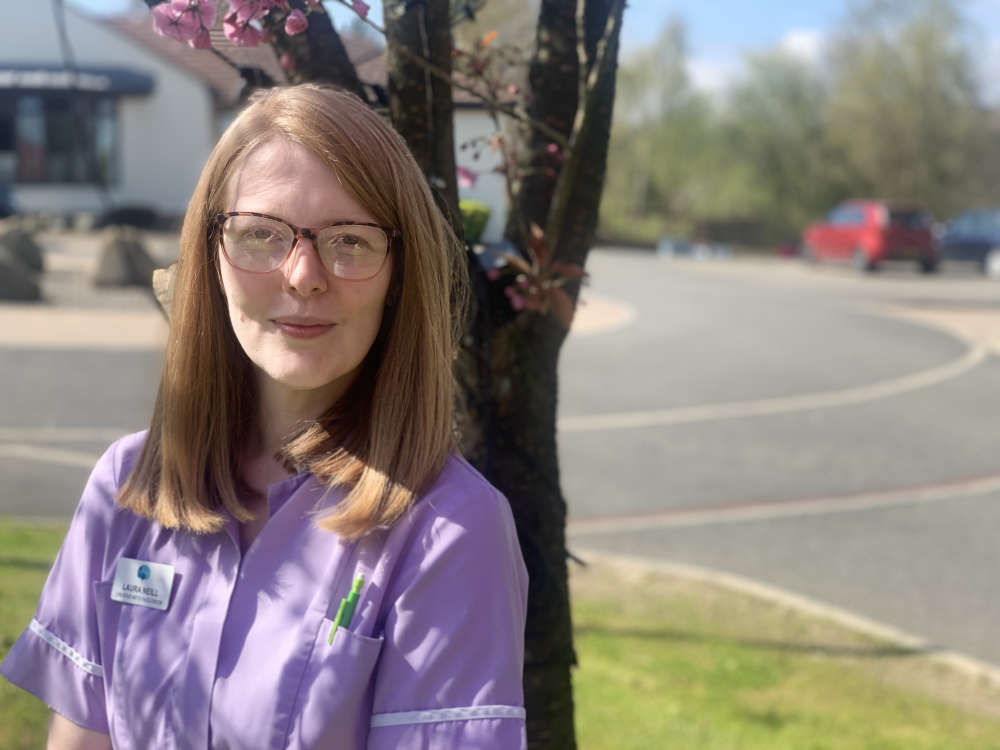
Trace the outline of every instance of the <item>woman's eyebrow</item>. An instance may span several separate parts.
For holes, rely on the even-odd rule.
[[[335,224],[371,224],[376,222],[358,218],[352,217],[349,218],[335,219],[315,225],[318,227],[323,227]]]

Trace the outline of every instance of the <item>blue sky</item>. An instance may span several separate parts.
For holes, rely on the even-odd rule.
[[[638,49],[653,42],[671,15],[678,15],[686,24],[691,52],[689,70],[696,85],[711,89],[721,89],[740,72],[742,60],[746,52],[784,45],[807,57],[821,50],[823,41],[843,18],[851,4],[849,0],[698,0],[628,0],[623,30],[622,56],[625,60]],[[982,73],[990,83],[991,99],[1000,102],[1000,0],[962,0],[968,17],[974,26],[976,57],[983,67]],[[96,12],[119,12],[129,6],[129,0],[69,0],[74,4]],[[351,18],[351,11],[328,1],[327,6],[337,20]],[[381,0],[367,0],[372,6],[372,18],[381,20]]]

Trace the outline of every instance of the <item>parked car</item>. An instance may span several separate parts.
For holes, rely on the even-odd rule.
[[[939,254],[943,260],[971,261],[977,263],[985,274],[994,278],[1000,278],[1000,208],[972,211],[961,215],[948,222],[938,240]]]
[[[882,201],[851,200],[839,204],[822,220],[811,224],[803,234],[802,243],[803,255],[810,260],[851,262],[858,270],[875,271],[884,260],[915,260],[924,273],[936,272],[939,259],[932,229],[934,220],[928,213],[917,208],[890,204]]]
[[[687,255],[691,253],[692,246],[691,242],[685,238],[668,236],[664,236],[659,241],[656,248],[658,254],[665,256]]]

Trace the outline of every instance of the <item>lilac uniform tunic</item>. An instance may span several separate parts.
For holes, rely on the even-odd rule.
[[[312,511],[338,501],[307,473],[269,487],[270,520],[242,555],[236,523],[211,536],[170,530],[116,506],[113,499],[136,458],[144,436],[140,433],[113,444],[95,467],[43,591],[35,617],[7,655],[0,672],[75,723],[110,735],[117,750],[312,748],[347,750],[355,748],[525,748],[524,713],[521,686],[527,579],[507,501],[461,458],[451,457],[435,484],[398,523],[351,543],[315,527]],[[173,566],[174,576],[165,611],[111,599],[120,557]],[[328,642],[337,608],[359,574],[365,580],[351,625],[337,628]]]

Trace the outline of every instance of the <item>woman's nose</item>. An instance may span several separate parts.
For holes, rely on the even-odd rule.
[[[291,252],[291,256],[288,260],[285,275],[285,284],[287,289],[296,293],[301,296],[308,296],[325,291],[328,285],[328,275],[313,241],[303,237],[299,237]]]

